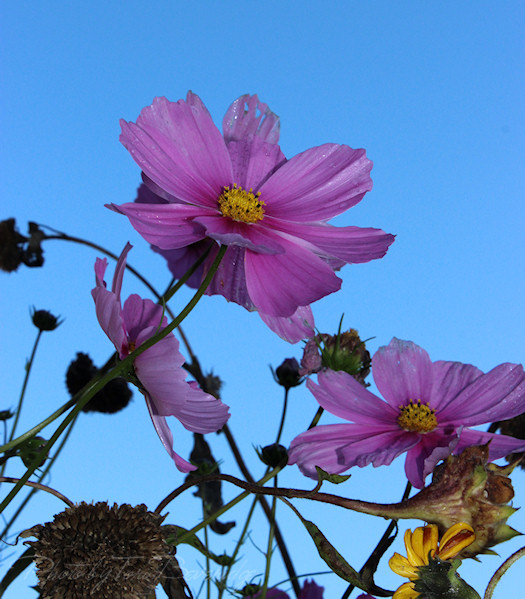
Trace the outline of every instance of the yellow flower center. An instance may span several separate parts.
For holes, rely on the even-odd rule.
[[[437,426],[437,421],[434,410],[429,408],[428,404],[421,404],[421,400],[418,399],[416,403],[412,398],[407,406],[399,406],[400,412],[397,421],[400,427],[408,431],[413,432],[426,433],[434,430]]]
[[[218,199],[219,208],[223,216],[229,217],[235,221],[249,223],[254,223],[263,219],[265,202],[259,200],[260,192],[254,194],[251,188],[248,192],[234,183],[233,187],[225,187]]]

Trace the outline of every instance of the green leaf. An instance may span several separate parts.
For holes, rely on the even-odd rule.
[[[318,476],[318,482],[326,481],[325,480],[333,484],[339,484],[344,482],[349,479],[351,475],[345,475],[331,474],[325,471],[321,468],[319,466],[315,466]]]
[[[226,554],[217,555],[207,549],[197,536],[194,534],[188,536],[188,530],[178,525],[166,525],[162,527],[165,533],[165,540],[167,544],[175,546],[181,543],[187,544],[193,547],[199,551],[204,555],[219,565],[224,566],[232,566],[234,562],[234,558]],[[184,537],[182,541],[178,539]]]
[[[0,597],[2,597],[4,593],[12,582],[32,563],[34,555],[34,550],[31,546],[23,553],[9,569],[0,583]]]

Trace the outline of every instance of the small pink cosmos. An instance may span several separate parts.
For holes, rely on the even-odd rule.
[[[432,361],[425,350],[413,343],[394,338],[389,345],[379,348],[371,360],[374,380],[385,401],[371,393],[345,372],[321,371],[318,375],[318,384],[308,380],[308,387],[323,408],[351,423],[321,425],[299,435],[292,441],[289,452],[289,464],[297,463],[304,475],[317,479],[316,465],[331,473],[341,473],[354,466],[363,467],[371,463],[375,466],[388,465],[399,455],[406,452],[405,471],[408,479],[416,488],[422,488],[426,477],[439,461],[453,453],[460,453],[466,446],[489,443],[489,459],[494,460],[525,449],[525,441],[503,435],[481,432],[470,427],[510,418],[525,412],[525,374],[521,365],[505,363],[484,374],[474,366],[456,362]]]
[[[297,599],[323,599],[323,594],[324,588],[316,584],[313,580],[311,581],[305,580],[305,581]],[[267,599],[289,599],[289,595],[286,593],[278,589],[269,589],[266,595]],[[252,599],[259,599],[261,593],[258,593],[252,596]]]
[[[190,246],[207,238],[229,247],[208,292],[217,293],[249,309],[257,309],[270,327],[276,318],[297,319],[298,308],[309,309],[311,303],[339,289],[342,281],[334,273],[346,263],[360,263],[383,257],[395,238],[379,229],[331,226],[328,221],[358,203],[372,186],[370,172],[372,164],[361,149],[355,150],[345,145],[327,144],[310,149],[287,160],[279,148],[279,119],[255,96],[242,96],[230,106],[223,121],[223,134],[218,130],[199,97],[189,91],[186,101],[170,102],[165,98],[156,98],[152,105],[143,109],[136,123],[122,121],[121,140],[143,171],[147,185],[168,203],[154,205],[130,203],[110,208],[127,216],[134,227],[147,241],[163,250],[174,250]]]
[[[186,381],[186,375],[182,367],[185,360],[179,349],[179,343],[171,332],[157,343],[140,354],[133,362],[135,373],[142,386],[148,409],[154,426],[164,446],[180,471],[188,472],[196,468],[173,451],[173,437],[166,420],[166,416],[175,416],[187,430],[203,434],[218,431],[229,418],[228,407],[219,400],[199,389],[196,383]],[[106,259],[97,259],[95,264],[96,286],[92,291],[98,320],[102,328],[114,345],[122,361],[134,350],[168,324],[161,306],[148,299],[143,299],[135,294],[129,296],[122,307],[120,296],[127,255],[132,246],[127,243],[116,265],[111,292],[106,287],[104,276],[108,264]]]

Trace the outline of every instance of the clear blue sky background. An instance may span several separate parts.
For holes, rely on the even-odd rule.
[[[329,141],[365,148],[373,163],[374,188],[358,206],[339,218],[338,224],[380,227],[398,237],[384,260],[343,269],[343,290],[313,306],[320,331],[334,332],[343,311],[346,325],[357,328],[373,351],[395,336],[417,342],[434,358],[472,363],[486,371],[500,363],[523,361],[523,210],[524,104],[523,59],[524,1],[295,2],[181,1],[32,2],[17,0],[0,5],[2,92],[0,101],[2,218],[15,217],[23,233],[30,219],[94,241],[118,253],[129,239],[135,246],[128,259],[162,290],[170,278],[163,262],[131,228],[126,219],[103,208],[104,203],[132,201],[140,178],[139,169],[118,141],[120,117],[131,120],[159,94],[177,101],[190,89],[200,95],[218,124],[231,101],[243,93],[257,93],[281,118],[281,147],[287,156]],[[15,407],[35,333],[28,316],[29,307],[46,308],[66,318],[60,329],[44,336],[29,386],[20,431],[30,427],[67,400],[63,374],[77,351],[86,351],[101,365],[113,349],[96,322],[92,298],[94,251],[54,240],[45,244],[45,268],[2,274],[0,298],[2,383],[0,408]],[[274,440],[282,399],[267,366],[290,356],[300,357],[301,347],[282,343],[253,315],[219,298],[205,298],[184,325],[202,365],[225,379],[223,400],[231,406],[231,425],[255,475],[264,471],[251,448]],[[83,415],[49,482],[73,500],[145,503],[152,508],[182,481],[154,434],[142,397],[136,392],[133,403],[120,415]],[[303,513],[315,521],[354,567],[359,568],[383,531],[385,522],[302,502]],[[386,501],[397,501],[405,486],[402,458],[388,468],[353,470],[351,480],[337,490],[347,496]],[[279,505],[300,574],[327,570],[296,520]],[[265,568],[260,551],[268,539],[263,518],[256,518],[233,582],[239,587]],[[286,444],[307,426],[318,405],[304,387],[293,391],[284,436]],[[500,560],[489,556],[462,566],[462,574],[481,594]],[[38,495],[16,530],[49,520],[62,506],[55,498]],[[171,505],[170,521],[190,526],[199,519],[199,504],[190,494]],[[180,549],[180,562],[189,569],[189,585],[198,592],[203,559],[191,549]],[[500,585],[495,597],[513,597],[522,585],[525,565],[519,562]],[[238,474],[223,437],[209,436],[216,456],[223,459],[223,471]],[[232,513],[239,525],[226,537],[212,539],[215,549],[232,551],[247,505]],[[332,575],[318,575],[327,599],[341,596],[346,584]],[[294,466],[279,476],[281,485],[310,487]],[[36,581],[30,575],[6,594],[9,599],[35,596],[26,586]],[[403,582],[384,563],[377,581],[389,589]],[[176,447],[184,454],[191,446],[191,435],[175,425]],[[524,503],[525,472],[515,472],[516,506]],[[148,292],[128,274],[123,294]],[[276,553],[271,583],[287,578]],[[505,558],[523,543],[517,539],[498,548]],[[518,512],[509,523],[525,532],[525,512]],[[21,548],[4,547],[4,569]],[[225,500],[235,496],[235,489],[224,487]],[[188,294],[174,301],[181,307]]]

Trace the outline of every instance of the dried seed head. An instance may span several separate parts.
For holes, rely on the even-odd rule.
[[[21,536],[35,536],[38,541],[27,541],[34,549],[41,599],[66,599],[109,598],[144,599],[155,589],[162,575],[163,560],[169,557],[169,548],[163,538],[161,526],[164,517],[148,511],[144,504],[133,507],[127,504],[109,506],[105,501],[90,505],[83,502],[58,514],[52,522],[36,526],[25,532]]]

